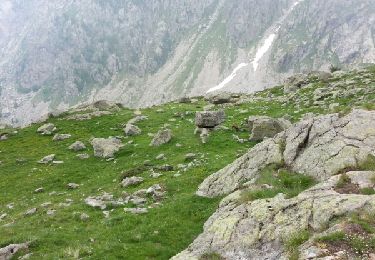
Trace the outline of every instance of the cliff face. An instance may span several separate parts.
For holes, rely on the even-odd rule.
[[[176,1],[154,0],[150,1],[118,0],[103,1],[93,0],[74,1],[20,0],[8,0],[0,4],[0,100],[1,120],[8,123],[25,124],[54,109],[63,108],[88,100],[107,99],[117,101],[129,106],[143,106],[158,103],[182,96],[202,94],[216,86],[226,90],[252,92],[276,83],[291,73],[305,70],[326,68],[332,63],[337,65],[375,62],[374,46],[375,14],[373,0],[326,1],[298,0],[241,0],[237,1],[219,0],[182,0]]]

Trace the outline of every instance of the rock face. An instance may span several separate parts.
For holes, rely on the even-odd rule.
[[[225,114],[223,110],[219,110],[221,111],[209,111],[197,112],[196,114],[195,121],[195,125],[199,128],[213,128],[219,125],[224,122],[225,118]]]
[[[334,176],[322,184],[317,185],[291,199],[287,199],[281,194],[273,198],[256,200],[238,205],[239,192],[233,193],[222,201],[219,208],[209,219],[205,224],[203,233],[183,252],[172,258],[173,260],[198,259],[207,252],[215,252],[227,259],[255,259],[259,260],[272,259],[288,259],[288,255],[283,245],[293,235],[302,230],[309,230],[319,233],[328,226],[332,218],[343,216],[357,210],[370,211],[375,210],[375,195],[342,194],[335,192],[332,188],[339,182],[340,176]]]
[[[106,138],[108,139],[102,138],[94,138],[91,142],[92,145],[94,150],[94,156],[103,158],[107,159],[109,158],[113,158],[116,152],[118,152],[123,145],[119,139],[115,138]]]
[[[251,135],[250,140],[253,141],[261,141],[265,138],[269,138],[273,137],[277,134],[290,127],[291,123],[287,120],[280,118],[281,119],[276,119],[264,116],[253,116],[248,119],[248,124],[250,132],[251,130]]]
[[[166,129],[164,130],[160,130],[154,137],[150,144],[150,146],[159,146],[168,143],[172,138],[172,131],[170,129]]]
[[[332,219],[349,214],[357,210],[373,212],[375,208],[375,195],[363,195],[336,189],[343,175],[336,175],[346,169],[358,168],[368,157],[375,155],[375,111],[355,110],[348,115],[341,117],[337,114],[308,118],[292,126],[271,139],[267,139],[253,148],[233,163],[208,177],[199,187],[197,194],[201,196],[213,197],[228,194],[222,201],[218,209],[204,225],[204,232],[184,251],[173,258],[174,260],[191,259],[198,259],[206,253],[214,252],[227,259],[288,259],[288,254],[284,246],[285,242],[294,234],[302,230],[309,230],[313,233],[319,234],[323,230],[330,226]],[[271,199],[260,199],[252,201],[244,201],[242,196],[241,184],[245,182],[252,183],[258,178],[261,170],[269,164],[277,164],[289,168],[293,171],[314,177],[320,183],[301,193],[296,197],[288,199],[282,193]],[[375,171],[357,171],[345,173],[350,182],[360,188],[374,188]]]

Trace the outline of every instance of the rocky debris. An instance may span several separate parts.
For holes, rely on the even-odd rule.
[[[375,111],[355,110],[342,118],[337,114],[325,115],[306,119],[294,125],[271,139],[267,139],[250,150],[244,155],[231,164],[208,177],[199,187],[197,194],[201,196],[206,196],[211,197],[226,194],[233,191],[238,188],[241,183],[251,180],[257,177],[260,171],[265,167],[271,164],[284,164],[293,171],[311,176],[319,180],[324,180],[348,168],[357,168],[367,159],[370,154],[375,155]]]
[[[27,210],[24,215],[28,216],[33,215],[37,212],[37,208],[32,208],[28,210]]]
[[[128,200],[129,202],[134,204],[135,205],[140,206],[138,205],[143,205],[147,202],[147,198],[146,200],[145,198],[133,195],[131,196],[130,196]]]
[[[44,192],[44,188],[40,187],[40,188],[35,189],[34,193],[43,193]]]
[[[51,216],[55,215],[56,211],[57,210],[52,209],[48,209],[50,210],[47,210],[46,214],[49,216]]]
[[[188,97],[183,97],[179,99],[178,102],[179,103],[183,103],[188,104],[186,103],[191,103],[191,99]]]
[[[190,161],[195,159],[196,158],[196,154],[194,153],[189,153],[185,155],[185,161]]]
[[[132,125],[133,125],[141,121],[147,120],[149,118],[146,116],[139,115],[129,120],[125,125],[125,126],[129,124]]]
[[[318,80],[325,81],[332,77],[332,74],[331,74],[327,72],[319,71],[314,71],[316,72],[311,72],[308,74],[297,74],[290,77],[284,82],[284,93],[288,94],[289,93],[293,93],[297,91],[299,89],[310,83],[311,80]]]
[[[140,135],[141,133],[141,129],[136,126],[132,124],[126,124],[125,128],[124,129],[124,130],[126,136],[131,136]]]
[[[195,136],[197,134],[199,134],[200,138],[202,143],[204,144],[208,142],[208,139],[210,135],[210,129],[206,128],[196,128],[194,132]]]
[[[52,154],[44,157],[39,161],[38,162],[38,163],[43,164],[47,164],[53,162],[56,156],[55,154]]]
[[[0,249],[0,259],[3,260],[8,260],[12,259],[13,255],[14,255],[19,251],[24,250],[28,250],[29,247],[29,243],[24,243],[20,244],[11,244],[5,247],[1,248]]]
[[[97,109],[100,111],[119,111],[122,107],[122,105],[118,103],[113,102],[105,100],[100,100],[95,102],[86,108],[88,108],[88,109],[92,108],[93,109]]]
[[[169,129],[163,129],[165,130],[160,130],[154,137],[150,144],[150,146],[160,146],[164,144],[169,143],[172,138],[172,131]]]
[[[241,198],[242,191],[236,191],[222,200],[218,209],[208,220],[204,226],[204,230],[186,250],[172,258],[173,260],[186,259],[198,259],[207,252],[216,252],[226,259],[288,259],[288,253],[284,246],[285,242],[298,232],[308,230],[313,233],[318,233],[330,226],[333,219],[350,214],[357,211],[375,211],[375,195],[340,194],[331,189],[339,182],[340,176],[333,177],[301,193],[296,197],[287,199],[282,193],[273,198],[263,199],[238,203]]]
[[[253,141],[261,141],[265,138],[271,138],[290,127],[292,125],[288,120],[281,118],[277,119],[265,116],[251,116],[248,120],[248,125],[250,132],[251,130],[251,135],[250,140]]]
[[[126,202],[121,198],[120,198],[116,200],[112,194],[104,193],[102,195],[98,196],[92,196],[85,199],[85,203],[90,206],[95,208],[99,208],[102,210],[106,209],[108,205],[109,206],[120,206],[126,204]]]
[[[53,141],[61,141],[71,138],[71,135],[69,134],[55,134],[53,138]]]
[[[39,133],[43,135],[52,135],[57,129],[54,124],[50,123],[48,123],[43,125],[37,129],[37,133]]]
[[[79,184],[73,183],[68,183],[67,185],[68,189],[77,189],[81,186]]]
[[[5,213],[4,213],[0,215],[0,221],[4,220],[8,215]]]
[[[160,154],[154,159],[159,160],[165,160],[166,159],[165,154]]]
[[[151,195],[154,201],[160,201],[164,198],[166,193],[163,188],[162,188],[160,184],[156,184],[154,185],[153,185],[146,190],[146,193],[147,195]]]
[[[81,121],[89,120],[93,118],[98,117],[105,115],[110,115],[113,113],[109,111],[97,111],[93,112],[80,114],[75,114],[64,117],[68,120],[72,120]]]
[[[199,128],[214,128],[219,125],[223,123],[225,120],[225,113],[222,109],[218,111],[210,111],[196,112],[195,121],[195,125]]]
[[[106,139],[104,138],[94,138],[91,142],[92,145],[94,150],[94,156],[103,158],[107,159],[109,158],[113,158],[116,152],[118,152],[123,145],[121,142],[121,140],[116,138],[111,137]]]
[[[80,141],[77,141],[75,142],[69,146],[69,149],[74,151],[76,152],[81,151],[86,149],[86,147],[84,143]]]
[[[87,153],[83,154],[77,154],[76,157],[82,160],[87,159],[90,157],[89,154],[85,154]]]
[[[144,214],[148,213],[148,209],[146,208],[124,208],[124,211],[128,213],[137,214]]]
[[[155,167],[156,170],[165,171],[163,172],[172,171],[174,170],[174,167],[173,166],[168,164],[166,164],[159,166]]]
[[[123,187],[125,187],[137,185],[143,182],[145,180],[141,177],[133,176],[132,177],[128,177],[122,180],[121,185]]]

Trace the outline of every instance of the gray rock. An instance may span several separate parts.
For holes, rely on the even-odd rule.
[[[0,133],[0,141],[3,141],[8,140],[8,134],[6,133]]]
[[[52,154],[44,157],[39,161],[38,162],[38,163],[43,164],[47,164],[53,162],[53,161],[55,158],[55,154]]]
[[[33,208],[28,210],[27,210],[24,215],[28,216],[33,215],[37,212],[37,208]]]
[[[282,118],[275,119],[270,117],[264,116],[251,116],[248,120],[248,125],[250,132],[251,130],[251,135],[250,140],[253,141],[261,141],[265,138],[271,138],[275,136],[277,134],[290,127],[291,123],[287,120]]]
[[[195,125],[199,128],[213,128],[219,125],[225,121],[225,114],[223,110],[219,110],[221,111],[209,111],[197,112],[196,114],[195,121]]]
[[[150,146],[160,146],[167,143],[171,141],[173,134],[172,136],[172,131],[170,129],[166,129],[164,130],[160,130],[154,137],[150,144]]]
[[[109,158],[113,158],[116,152],[118,152],[123,145],[119,139],[115,138],[106,138],[108,139],[102,138],[94,138],[91,142],[92,145],[94,149],[94,156],[103,158],[107,159]]]
[[[41,187],[34,190],[36,191],[33,192],[37,193],[41,193],[44,192],[44,188]]]
[[[117,199],[116,200],[112,194],[104,193],[102,195],[98,196],[91,196],[85,199],[85,203],[90,206],[95,208],[99,208],[102,210],[106,209],[108,205],[109,206],[121,206],[127,203],[121,198]]]
[[[144,214],[148,213],[148,209],[146,208],[124,208],[124,211],[129,213],[136,214]]]
[[[141,177],[133,176],[132,177],[128,177],[123,180],[122,181],[121,183],[122,187],[125,187],[137,185],[143,182],[145,180]]]
[[[11,244],[3,248],[0,248],[0,259],[3,260],[8,260],[12,259],[13,255],[15,255],[18,251],[23,250],[27,250],[29,247],[29,243],[23,243],[21,244]]]
[[[232,99],[232,97],[230,93],[225,92],[221,92],[213,95],[208,95],[205,99],[209,101],[210,103],[215,104],[221,104],[230,103]]]
[[[82,160],[87,159],[90,157],[89,155],[85,153],[86,154],[77,154],[76,157]]]
[[[43,125],[37,129],[37,133],[39,133],[43,135],[50,135],[57,130],[57,129],[54,124],[50,123],[48,123]]]
[[[82,221],[86,221],[90,218],[88,214],[84,213],[83,212],[80,216],[80,218]]]
[[[132,125],[133,123],[133,125],[141,121],[147,120],[148,118],[147,116],[143,116],[139,115],[140,116],[137,116],[129,120],[125,125],[125,126],[129,124]]]
[[[86,149],[86,147],[84,143],[80,141],[78,141],[74,142],[71,146],[70,144],[69,149],[78,152],[76,151],[81,151]]]
[[[69,134],[55,134],[53,138],[53,141],[62,141],[70,138],[72,136]]]
[[[185,160],[188,161],[192,160],[196,158],[196,154],[194,153],[189,153],[185,155]]]
[[[132,124],[127,123],[124,129],[124,131],[126,136],[131,136],[140,135],[141,133],[141,129],[136,126]]]
[[[68,183],[67,186],[69,189],[78,189],[80,185],[75,183]]]

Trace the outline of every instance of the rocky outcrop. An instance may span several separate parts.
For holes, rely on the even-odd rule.
[[[342,118],[337,114],[321,116],[304,120],[294,125],[285,131],[282,132],[272,139],[269,139],[257,145],[246,154],[241,157],[231,164],[207,178],[199,187],[197,194],[201,196],[206,196],[211,197],[226,194],[237,189],[240,183],[256,178],[260,170],[268,165],[284,163],[288,167],[294,171],[308,175],[320,180],[324,180],[348,168],[356,168],[372,154],[375,155],[375,111],[355,110]]]
[[[3,248],[0,248],[0,260],[10,260],[18,251],[23,250],[27,250],[29,247],[29,243],[23,243],[21,244],[11,244]]]
[[[239,192],[235,192],[224,199],[221,203],[218,210],[213,214],[205,224],[204,230],[186,250],[171,259],[173,260],[198,259],[207,252],[214,252],[227,259],[289,259],[284,244],[296,233],[305,230],[318,233],[330,226],[331,220],[357,211],[375,211],[375,195],[343,194],[338,193],[332,189],[339,182],[340,176],[335,176],[322,183],[317,185],[301,193],[296,197],[288,199],[282,194],[270,199],[263,199],[246,202],[242,204],[238,204]],[[358,178],[362,178],[358,172]]]
[[[171,259],[173,260],[192,259],[200,260],[203,255],[213,252],[221,256],[225,259],[288,259],[288,253],[284,245],[295,234],[304,230],[308,230],[314,234],[318,234],[331,226],[332,219],[347,215],[356,211],[367,212],[375,212],[375,195],[364,195],[359,193],[360,189],[365,188],[374,189],[375,171],[358,171],[338,174],[347,169],[357,168],[370,156],[375,156],[375,111],[355,110],[342,118],[338,114],[334,114],[308,118],[292,126],[271,139],[267,139],[253,148],[233,163],[208,177],[199,187],[197,195],[211,197],[228,194],[221,202],[217,210],[204,225],[204,230],[186,250]],[[262,169],[270,164],[277,164],[297,172],[314,177],[320,183],[292,198],[287,198],[283,193],[268,199],[244,200],[243,192],[252,191],[252,185],[241,185],[246,182],[252,184],[257,180]],[[348,188],[338,188],[344,178],[349,184]]]
[[[123,145],[121,141],[121,140],[112,137],[107,139],[103,138],[94,138],[91,142],[92,145],[94,150],[94,156],[103,158],[107,159],[109,158],[113,158],[116,152],[118,152]]]

